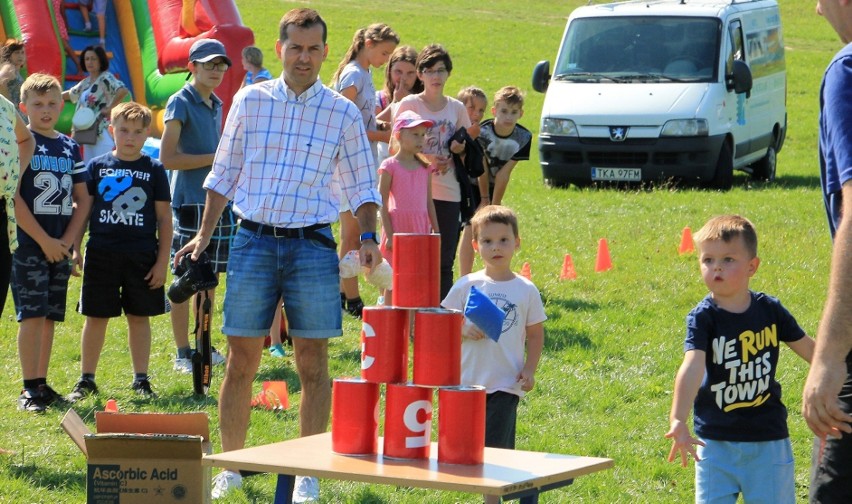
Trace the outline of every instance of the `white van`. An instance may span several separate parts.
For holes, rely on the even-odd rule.
[[[636,0],[577,8],[569,17],[552,75],[548,61],[539,62],[533,74],[533,88],[546,94],[542,112],[539,140],[540,158],[545,182],[554,185],[583,185],[599,181],[634,182],[682,179],[697,181],[710,188],[730,189],[735,168],[745,171],[757,179],[775,180],[776,156],[783,146],[786,132],[786,78],[784,48],[778,4],[775,0]]]

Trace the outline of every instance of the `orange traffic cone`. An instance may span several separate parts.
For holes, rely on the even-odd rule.
[[[289,408],[289,399],[286,381],[263,381],[262,391],[252,398],[251,406],[263,408],[269,410],[283,410]]]
[[[612,263],[606,239],[602,237],[599,242],[597,255],[595,269],[596,272],[601,272],[609,270],[612,268]]]
[[[577,275],[570,254],[566,254],[564,258],[562,269],[560,276],[560,280],[564,280],[568,279],[573,280],[577,278]]]
[[[681,255],[694,252],[694,243],[690,228],[688,226],[683,229],[682,234],[681,241],[679,246],[678,251]]]
[[[115,399],[108,399],[104,410],[106,412],[118,412],[118,408],[117,403]]]
[[[531,268],[529,263],[525,262],[523,265],[521,270],[519,274],[529,280],[531,280]]]

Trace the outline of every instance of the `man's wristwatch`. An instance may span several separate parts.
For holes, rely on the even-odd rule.
[[[367,240],[371,240],[378,244],[378,238],[376,233],[374,232],[365,232],[367,233],[362,233],[360,236],[360,242],[363,242],[362,243]]]

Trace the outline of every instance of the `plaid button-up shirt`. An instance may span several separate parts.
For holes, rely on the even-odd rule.
[[[354,211],[367,202],[381,205],[381,197],[376,188],[374,163],[360,113],[352,102],[317,82],[299,96],[286,86],[283,77],[246,87],[236,95],[227,118],[212,169],[203,186],[234,201],[234,210],[239,217],[271,226],[296,228],[337,221],[339,205],[331,190],[332,175],[337,170],[342,191]]]

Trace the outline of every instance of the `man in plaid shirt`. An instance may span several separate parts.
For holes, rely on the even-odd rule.
[[[189,252],[195,260],[208,244],[217,219],[228,201],[233,199],[233,210],[242,220],[233,241],[228,265],[222,329],[228,338],[229,350],[219,401],[220,425],[224,452],[244,447],[250,412],[251,387],[262,355],[262,346],[279,299],[283,298],[294,346],[295,362],[301,383],[300,436],[307,436],[327,431],[331,395],[328,368],[328,338],[342,335],[342,317],[339,304],[337,254],[330,224],[338,218],[338,204],[330,190],[332,174],[338,171],[342,190],[357,217],[362,232],[360,256],[363,265],[374,266],[382,261],[375,237],[376,216],[381,200],[374,177],[373,161],[360,113],[352,103],[319,82],[318,73],[327,55],[326,24],[313,9],[293,9],[281,19],[276,51],[284,66],[282,77],[244,88],[236,96],[226,122],[211,172],[205,181],[207,197],[200,231],[176,256],[176,261]],[[297,477],[294,499],[298,503],[317,499],[319,490],[317,479]],[[225,470],[214,478],[213,497],[219,497],[242,484],[238,473]]]

